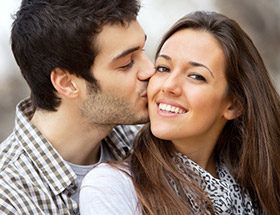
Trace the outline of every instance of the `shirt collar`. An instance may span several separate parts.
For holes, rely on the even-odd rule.
[[[15,131],[15,135],[17,139],[20,143],[27,154],[35,165],[37,169],[40,173],[45,179],[54,193],[56,195],[62,192],[67,188],[72,189],[76,176],[74,172],[62,158],[49,142],[42,134],[30,121],[30,120],[34,113],[34,109],[31,100],[28,98],[19,103],[16,110]]]

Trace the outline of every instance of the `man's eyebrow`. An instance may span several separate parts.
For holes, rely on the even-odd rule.
[[[200,63],[192,61],[190,61],[189,64],[195,67],[203,67],[207,69],[210,73],[213,78],[214,78],[214,76],[211,70],[206,66]],[[171,57],[170,57],[166,55],[162,54],[157,57],[160,57],[167,59],[165,60],[171,61],[172,60]]]
[[[134,47],[126,50],[121,53],[115,57],[114,56],[113,61],[115,61],[131,53],[140,49],[140,46],[136,46],[138,47]],[[145,42],[147,39],[147,35],[145,35]]]
[[[114,56],[113,61],[115,61],[131,53],[140,49],[140,46],[136,46],[138,47],[134,47],[126,50],[121,53],[115,57]]]

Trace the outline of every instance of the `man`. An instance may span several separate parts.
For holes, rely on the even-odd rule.
[[[107,160],[124,158],[130,150],[131,143],[137,130],[135,126],[115,126],[121,124],[134,124],[143,123],[148,120],[146,91],[147,81],[153,73],[153,66],[151,62],[143,52],[146,37],[136,18],[139,8],[138,0],[31,0],[22,2],[12,27],[11,40],[13,53],[23,75],[31,90],[31,99],[24,100],[17,107],[15,127],[14,132],[1,144],[0,153],[0,210],[1,214],[78,214],[78,196],[80,183],[85,174],[98,163]]]

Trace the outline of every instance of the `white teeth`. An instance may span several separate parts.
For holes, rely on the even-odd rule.
[[[171,109],[171,105],[167,105],[166,110],[166,111],[170,111]]]
[[[170,105],[160,103],[159,105],[159,109],[164,111],[171,112],[179,114],[185,113],[186,111],[177,107]]]

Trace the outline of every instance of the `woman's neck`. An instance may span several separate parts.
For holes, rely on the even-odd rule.
[[[202,168],[209,172],[212,176],[217,178],[216,167],[216,162],[214,154],[214,150],[216,143],[217,142],[209,142],[205,144],[200,141],[192,144],[190,142],[186,142],[172,141],[175,147],[176,151],[187,156],[190,159],[196,163]]]

